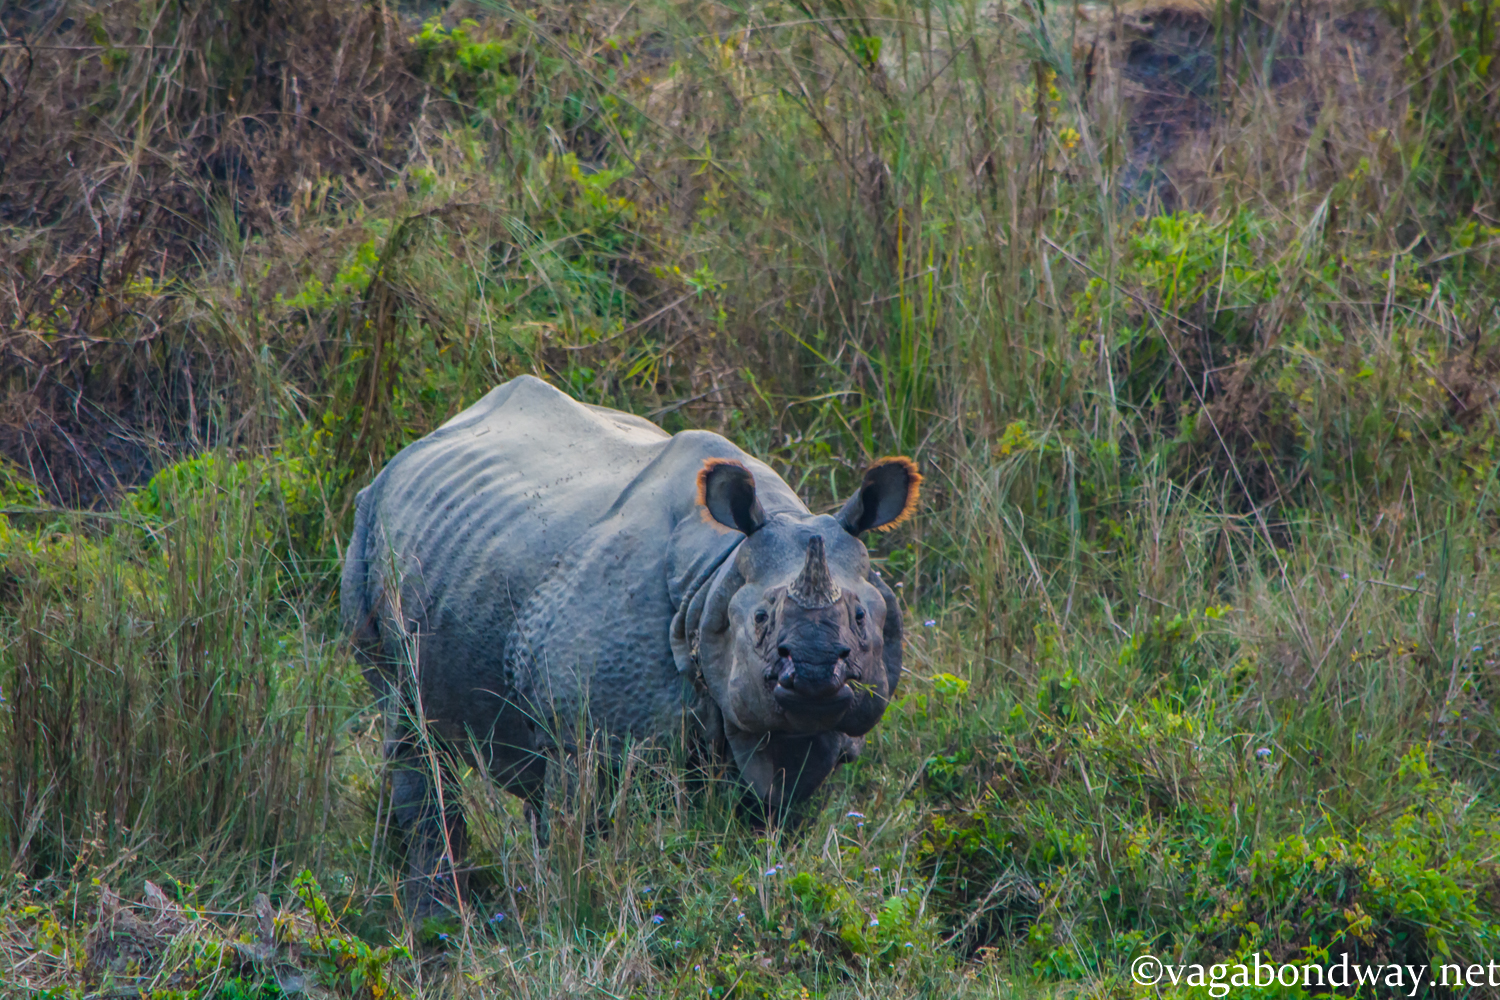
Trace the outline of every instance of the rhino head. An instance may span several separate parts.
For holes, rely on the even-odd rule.
[[[908,458],[889,458],[867,469],[861,486],[836,515],[813,515],[802,509],[765,514],[750,470],[733,460],[708,460],[699,475],[699,499],[707,518],[746,536],[709,597],[701,623],[699,660],[704,682],[723,716],[724,733],[745,777],[762,800],[774,807],[806,796],[877,722],[898,683],[901,667],[902,615],[892,592],[872,569],[862,534],[870,530],[888,530],[909,517],[916,507],[921,476]]]

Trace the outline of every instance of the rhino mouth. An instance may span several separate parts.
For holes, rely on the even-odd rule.
[[[845,714],[852,705],[856,694],[846,682],[831,692],[809,693],[777,683],[772,693],[777,706],[789,714],[824,722],[833,721]]]

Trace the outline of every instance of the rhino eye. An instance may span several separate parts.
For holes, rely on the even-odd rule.
[[[755,612],[754,621],[758,624],[764,624],[768,619],[768,614],[766,610],[760,609]]]
[[[857,608],[854,615],[856,622],[863,622],[867,614],[863,608]]]

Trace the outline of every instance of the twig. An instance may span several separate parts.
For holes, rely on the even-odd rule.
[[[587,344],[571,345],[562,345],[564,350],[579,351],[585,350],[605,344],[624,336],[660,317],[667,312],[679,306],[688,299],[692,297],[692,293],[687,293],[646,317],[605,338]]]
[[[1377,586],[1400,590],[1412,593],[1426,594],[1421,588],[1407,586],[1371,579],[1359,582]]]
[[[736,382],[735,386],[725,385],[719,386],[706,392],[684,399],[665,407],[649,412],[646,416],[651,419],[673,412],[689,404],[709,397],[731,388],[738,388],[740,384]]]

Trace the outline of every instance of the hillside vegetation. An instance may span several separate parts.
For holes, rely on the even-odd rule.
[[[621,0],[526,7],[297,0],[0,3],[0,993],[123,997],[815,997],[1131,995],[1130,960],[1483,963],[1500,953],[1500,567],[1491,560],[1500,520],[1500,7],[1492,0],[1098,5],[920,0]],[[907,675],[882,724],[798,832],[758,831],[734,814],[735,789],[697,776],[666,749],[635,751],[607,782],[585,752],[574,795],[539,845],[517,802],[468,774],[475,891],[452,920],[414,923],[402,912],[373,701],[336,628],[337,574],[355,492],[395,453],[507,378],[526,372],[664,426],[715,428],[772,464],[818,510],[849,493],[869,459],[905,452],[926,474],[923,511],[873,550],[907,607]],[[1305,994],[1279,985],[1235,996]]]

